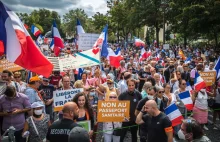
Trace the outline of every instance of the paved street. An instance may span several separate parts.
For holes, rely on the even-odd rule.
[[[220,142],[220,130],[214,130],[213,128],[214,126],[212,124],[212,112],[209,112],[209,115],[208,119],[209,125],[208,123],[207,128],[210,130],[206,131],[205,130],[205,134],[210,138],[212,142]],[[128,132],[124,141],[125,142],[131,142],[131,136],[130,132]],[[101,142],[102,134],[103,133],[98,133],[96,138],[96,142]],[[102,124],[100,123],[98,127],[98,131],[102,131]],[[176,142],[185,142],[182,140],[176,140]],[[220,124],[220,120],[217,120],[217,123]]]

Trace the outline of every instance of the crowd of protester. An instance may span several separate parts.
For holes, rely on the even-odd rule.
[[[174,46],[168,50],[152,47],[146,50],[151,50],[151,56],[141,61],[139,59],[141,52],[139,48],[129,47],[121,50],[121,54],[124,59],[120,61],[120,65],[118,68],[111,66],[106,58],[102,58],[102,65],[84,68],[83,73],[79,75],[76,69],[66,71],[62,73],[58,71],[54,71],[49,78],[44,77],[40,75],[33,75],[29,80],[22,71],[11,72],[7,70],[2,71],[1,76],[1,88],[3,88],[0,98],[1,135],[12,125],[16,130],[14,134],[17,142],[25,142],[27,138],[29,142],[42,142],[47,140],[49,142],[62,142],[80,141],[84,142],[91,141],[96,141],[97,127],[98,123],[96,120],[98,100],[109,100],[113,101],[124,100],[130,101],[130,119],[126,122],[104,122],[102,131],[104,142],[123,142],[128,130],[131,132],[132,142],[138,142],[138,135],[141,142],[171,142],[175,139],[184,139],[190,142],[193,141],[197,142],[210,141],[204,132],[208,130],[206,126],[208,123],[208,108],[213,109],[213,129],[220,129],[220,125],[216,123],[217,116],[220,120],[220,83],[217,78],[213,85],[202,89],[198,92],[191,90],[191,97],[194,103],[193,111],[188,112],[184,104],[178,96],[178,94],[187,90],[187,83],[194,87],[195,72],[200,71],[215,71],[214,67],[220,54],[210,47],[200,49],[189,47],[185,48],[181,47],[182,51],[189,60],[184,60],[178,54],[180,47]],[[72,101],[65,104],[60,112],[54,112],[53,105],[53,91],[58,90],[67,90],[76,88],[83,88],[83,92],[76,94]],[[174,102],[184,117],[182,124],[173,127],[171,122],[164,112],[165,108]],[[79,125],[75,122],[91,120],[91,131],[87,132]],[[215,102],[210,108],[208,105],[208,99],[214,98]],[[120,47],[112,46],[113,51]],[[120,131],[113,131],[117,128],[121,128]],[[70,52],[66,53],[61,54],[69,54]]]

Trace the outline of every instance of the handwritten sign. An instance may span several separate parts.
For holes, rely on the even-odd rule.
[[[8,70],[12,72],[24,69],[21,67],[20,66],[8,61],[9,60],[3,59],[1,60],[0,61],[0,72],[2,72],[4,70]]]
[[[78,42],[79,48],[81,50],[87,50],[92,49],[93,46],[96,41],[99,37],[99,34],[89,33],[83,33],[79,34]]]
[[[66,103],[71,101],[76,94],[83,91],[83,89],[81,88],[77,88],[79,89],[62,90],[58,90],[53,92],[54,104],[54,111],[58,111],[62,110],[62,106]]]
[[[92,66],[101,64],[100,63],[100,51],[96,54],[95,55],[92,51],[92,49],[84,51],[83,52],[77,53],[74,56],[70,55],[69,57],[65,58],[59,58],[59,62],[60,70],[66,70],[80,68]]]
[[[209,71],[205,72],[199,72],[200,76],[202,77],[206,84],[206,86],[211,86],[215,83],[216,77],[216,71]]]
[[[123,121],[129,120],[130,102],[131,101],[98,101],[98,114],[97,121],[100,122],[125,122]]]
[[[87,121],[78,121],[77,124],[81,125],[84,129],[88,131],[88,132],[91,131],[91,121],[89,120]]]

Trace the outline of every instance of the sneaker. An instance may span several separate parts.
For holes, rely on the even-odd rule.
[[[205,124],[203,128],[203,129],[207,131],[209,130],[206,126]]]
[[[219,129],[215,126],[214,125],[213,130],[217,130]]]
[[[220,129],[220,125],[218,124],[214,124],[214,128],[212,129],[216,130]]]

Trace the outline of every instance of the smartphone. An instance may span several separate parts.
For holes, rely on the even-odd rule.
[[[12,113],[14,111],[9,111],[8,109],[7,113]]]

